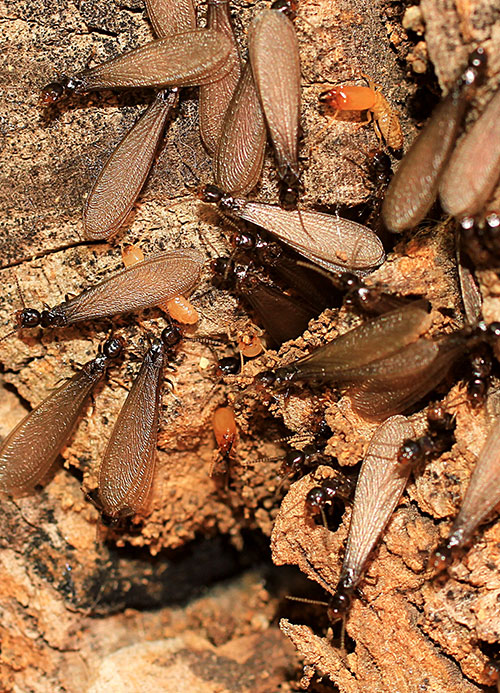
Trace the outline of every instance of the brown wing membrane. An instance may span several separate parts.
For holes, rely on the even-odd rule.
[[[452,155],[440,184],[440,198],[444,210],[455,217],[473,216],[482,211],[485,204],[493,192],[500,175],[500,91],[491,100],[482,114],[469,131],[459,142]]]
[[[147,13],[156,34],[159,38],[163,38],[184,32],[193,31],[196,29],[196,19],[194,6],[192,0],[146,0]]]
[[[226,36],[230,42],[232,47],[228,60],[229,71],[222,79],[200,88],[199,97],[199,114],[201,135],[206,148],[210,155],[214,154],[220,139],[225,114],[239,80],[241,72],[241,66],[237,42],[235,38],[229,11],[229,2],[221,2],[217,0],[209,0],[208,7],[207,27]]]
[[[461,507],[458,515],[453,524],[450,536],[457,535],[459,541],[456,545],[461,546],[469,540],[477,526],[493,509],[500,501],[500,418],[497,418],[492,426],[485,443],[479,455],[478,461],[474,470]]]
[[[6,438],[0,449],[0,491],[16,495],[30,492],[43,480],[70,436],[81,414],[91,390],[104,374],[104,368],[90,369],[84,367],[79,372],[61,386],[27,415]]]
[[[253,189],[260,179],[264,157],[266,141],[266,132],[264,118],[256,90],[250,66],[247,62],[226,113],[223,122],[221,135],[214,159],[214,178],[217,186],[226,191],[233,193],[244,194]]]
[[[77,75],[76,79],[81,81],[76,91],[138,87],[156,87],[160,88],[171,87],[192,86],[209,83],[222,78],[227,70],[226,65],[232,48],[229,39],[218,32],[206,29],[183,33],[154,41]]]
[[[377,421],[406,410],[434,389],[445,377],[458,356],[463,352],[464,345],[433,342],[422,338],[388,358],[378,361],[366,370],[365,377],[360,384],[350,389],[347,393],[351,399],[353,410],[364,418]]]
[[[259,316],[265,329],[275,344],[280,345],[286,341],[296,338],[304,332],[310,320],[317,314],[301,303],[289,296],[283,293],[280,289],[257,280],[252,283],[251,289],[239,288],[246,297]]]
[[[163,365],[164,348],[161,342],[155,342],[146,355],[138,375],[120,412],[105,452],[100,471],[99,482],[99,498],[102,512],[111,517],[117,518],[133,514],[140,510],[148,496],[154,475],[159,416],[160,381]]]
[[[330,343],[316,350],[312,354],[288,366],[298,373],[298,378],[303,379],[315,378],[341,382],[352,380],[360,368],[391,355],[416,339],[430,327],[431,320],[424,301],[418,301],[414,303],[366,322],[335,339]]]
[[[288,166],[298,177],[298,142],[300,111],[300,65],[297,36],[292,22],[282,13],[274,10],[262,10],[251,23],[248,32],[249,56],[257,89],[275,150],[280,176],[285,176]]]
[[[70,300],[55,307],[54,310],[63,314],[67,319],[67,325],[82,320],[95,319],[145,309],[173,297],[190,292],[198,281],[202,265],[203,257],[199,251],[192,249],[185,249],[165,253],[136,264],[92,287]]]
[[[383,262],[385,255],[381,241],[373,231],[362,225],[336,216],[302,210],[285,210],[276,206],[236,199],[234,206],[234,215],[260,226],[313,262],[330,271],[337,272],[345,270],[366,270],[375,267]]]
[[[177,103],[178,97],[176,91],[167,96],[165,94],[159,95],[153,103],[120,143],[104,166],[87,198],[83,213],[85,238],[91,240],[107,239],[119,229],[129,214],[142,188],[150,170],[167,118]]]
[[[453,89],[434,111],[429,122],[416,139],[400,164],[386,192],[382,208],[382,214],[387,228],[394,232],[400,232],[416,225],[425,215],[433,203],[436,196],[440,176],[453,146],[464,114],[466,102],[462,97],[459,89]]]
[[[348,574],[354,586],[360,578],[368,557],[374,547],[397,505],[406,485],[410,470],[408,465],[402,467],[397,460],[398,452],[403,442],[414,436],[414,431],[409,421],[404,416],[394,416],[383,423],[375,432],[371,440],[361,468],[357,483],[345,555],[340,578]]]

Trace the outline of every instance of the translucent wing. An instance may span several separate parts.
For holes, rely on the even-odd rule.
[[[75,79],[82,80],[76,91],[138,87],[171,87],[192,86],[209,83],[222,78],[227,70],[226,66],[231,50],[231,43],[226,37],[218,32],[206,29],[182,33],[154,41],[77,75]]]
[[[55,307],[54,311],[61,312],[67,318],[68,324],[83,320],[95,319],[143,309],[156,305],[164,300],[190,292],[198,281],[202,265],[203,256],[199,251],[192,249],[186,249],[167,252],[134,265],[90,288],[70,300]]]
[[[297,37],[293,24],[283,13],[273,10],[262,10],[249,26],[248,35],[249,56],[257,89],[276,153],[278,168],[281,177],[285,176],[288,166],[298,176],[298,142],[300,111],[300,63]]]
[[[135,513],[142,507],[148,496],[154,475],[159,418],[160,378],[162,372],[164,348],[160,343],[156,342],[147,353],[117,420],[105,452],[101,466],[99,480],[99,496],[102,512],[111,517],[121,517]]]
[[[389,416],[406,410],[435,388],[444,379],[455,360],[463,351],[463,344],[442,344],[421,338],[389,357],[368,366],[363,374],[358,374],[356,380],[361,383],[349,389],[347,393],[351,399],[353,410],[368,420],[381,420]]]
[[[146,5],[148,16],[153,26],[155,32],[159,39],[184,32],[193,31],[196,29],[196,19],[194,6],[192,0],[146,0]]]
[[[403,442],[415,434],[409,421],[404,416],[394,416],[383,423],[375,432],[371,440],[358,477],[345,555],[340,578],[348,574],[354,585],[359,581],[367,559],[378,540],[399,501],[406,485],[410,470],[409,466],[401,467],[397,459],[398,452]]]
[[[199,115],[201,136],[208,152],[213,155],[220,140],[224,117],[239,80],[241,72],[241,66],[237,42],[235,38],[229,11],[229,2],[208,2],[208,10],[207,27],[226,36],[231,44],[231,52],[228,59],[229,70],[223,78],[200,88],[199,97]]]
[[[352,270],[365,270],[375,267],[383,262],[385,255],[381,241],[375,233],[361,224],[332,215],[302,210],[286,210],[276,206],[241,200],[236,200],[232,211],[236,216],[260,226],[277,237],[284,243],[290,246],[305,257],[329,271],[338,272],[348,268]]]
[[[222,190],[233,193],[243,194],[253,189],[260,178],[264,157],[266,141],[266,132],[264,118],[256,90],[251,69],[248,63],[244,69],[231,101],[227,109],[222,126],[222,130],[214,161],[214,178],[216,183]]]
[[[498,92],[488,104],[485,110],[471,128],[458,143],[451,157],[440,183],[440,198],[444,210],[455,217],[473,216],[481,211],[493,192],[500,175],[500,92]]]
[[[416,225],[425,215],[435,200],[441,173],[454,145],[464,112],[466,103],[459,89],[454,88],[436,108],[426,126],[417,137],[401,162],[386,192],[382,208],[382,214],[387,228],[394,232],[400,232]]]
[[[373,362],[377,362],[393,354],[415,340],[428,329],[431,319],[425,308],[425,302],[418,301],[413,304],[375,318],[364,323],[337,338],[328,344],[315,350],[312,354],[286,367],[297,373],[300,379],[325,379],[340,383],[356,379],[359,369]]]
[[[150,170],[166,120],[177,102],[177,93],[172,93],[167,97],[159,95],[114,151],[102,169],[87,198],[83,214],[85,239],[98,240],[108,238],[119,229],[129,214],[142,188]]]
[[[89,369],[85,367],[43,401],[22,420],[7,437],[0,448],[0,491],[16,495],[32,491],[45,477],[70,436],[81,414],[91,390],[104,373],[104,369]]]
[[[493,509],[500,501],[500,416],[495,421],[489,433],[485,443],[479,455],[478,461],[474,470],[461,507],[458,515],[452,527],[451,535],[457,534],[460,538],[459,546],[466,543],[478,525]]]

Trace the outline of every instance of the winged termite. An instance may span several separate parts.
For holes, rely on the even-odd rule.
[[[231,100],[225,113],[220,136],[213,163],[214,171],[214,178],[217,186],[232,193],[245,194],[256,186],[260,178],[263,164],[266,142],[266,131],[264,118],[256,90],[250,64],[246,63]]]
[[[480,323],[474,326],[469,326],[434,341],[422,337],[384,359],[378,360],[359,369],[355,378],[351,378],[351,384],[346,393],[350,398],[353,409],[365,419],[377,420],[408,409],[434,389],[447,375],[458,360],[466,355],[474,352],[483,343],[497,344],[500,334],[500,323]],[[471,396],[478,397],[474,385],[471,389]]]
[[[87,198],[83,214],[85,238],[89,240],[100,240],[108,238],[118,231],[128,216],[144,184],[152,165],[165,124],[178,102],[178,94],[176,89],[169,92],[160,92],[153,103],[120,143],[102,169]]]
[[[401,465],[398,459],[398,452],[404,441],[415,434],[409,420],[402,416],[393,416],[378,427],[371,440],[358,477],[345,554],[336,591],[329,602],[328,613],[331,620],[335,620],[343,616],[350,606],[354,592],[361,579],[368,557],[378,541],[401,497],[410,473],[410,467]]]
[[[365,272],[384,262],[385,254],[381,241],[370,229],[355,222],[332,215],[302,210],[285,210],[279,207],[262,203],[247,201],[224,193],[215,186],[205,186],[199,193],[202,201],[216,203],[220,210],[232,216],[260,226],[312,262],[329,271],[340,272],[347,270]]]
[[[196,18],[194,6],[192,0],[146,0],[145,2],[148,16],[157,36],[161,38],[184,32],[193,31],[196,29]]]
[[[485,519],[500,501],[500,485],[498,481],[500,474],[500,418],[497,417],[493,424],[482,449],[480,453],[459,512],[453,523],[451,530],[446,540],[437,548],[433,557],[433,564],[438,569],[444,569],[451,560],[455,550],[464,546],[471,538],[478,525]]]
[[[128,268],[87,289],[78,295],[55,306],[41,311],[25,307],[16,314],[17,329],[39,327],[61,327],[85,320],[93,320],[152,307],[168,299],[191,291],[198,281],[202,266],[203,256],[197,249],[183,249],[163,253]]]
[[[451,156],[440,183],[439,192],[441,203],[446,212],[457,218],[472,217],[481,212],[493,192],[500,177],[500,91],[490,101],[483,112],[474,124],[458,143]]]
[[[231,44],[231,51],[227,62],[231,67],[223,78],[209,85],[201,86],[199,96],[199,109],[200,129],[203,142],[209,154],[213,155],[217,148],[221,135],[225,115],[239,81],[241,72],[241,66],[237,42],[235,38],[229,10],[229,0],[208,0],[208,6],[207,27],[226,36]]]
[[[36,486],[43,481],[60,452],[67,442],[95,386],[103,376],[109,364],[123,352],[123,340],[115,337],[107,340],[95,358],[87,363],[73,376],[30,412],[26,416],[5,439],[0,448],[0,491],[14,495],[32,492]]]
[[[363,111],[368,113],[368,123],[373,121],[377,135],[389,148],[397,152],[403,148],[403,135],[398,116],[381,91],[368,79],[370,86],[346,85],[331,88],[319,95],[320,101],[325,104],[326,108],[336,113],[343,111]]]
[[[99,479],[98,506],[109,522],[137,513],[142,509],[148,498],[154,476],[157,440],[160,412],[162,374],[166,359],[172,355],[181,338],[181,334],[178,328],[172,324],[163,331],[160,339],[155,340],[146,354],[138,374],[123,405],[106,448],[100,470]]]
[[[232,284],[235,290],[247,300],[258,315],[264,328],[275,345],[280,345],[284,342],[296,338],[304,332],[310,320],[321,312],[321,308],[315,311],[298,299],[286,294],[278,287],[269,281],[264,279],[259,275],[247,264],[239,263],[228,269],[228,258],[218,258],[213,264],[213,268],[216,274],[215,281],[218,285]]]
[[[160,88],[193,86],[210,83],[222,78],[230,68],[228,62],[232,47],[227,37],[216,31],[204,29],[169,36],[149,43],[90,69],[79,73],[61,83],[52,83],[42,90],[42,100],[47,104],[59,99],[67,92],[81,92],[106,89],[118,89],[138,87],[155,87]]]
[[[467,67],[442,101],[435,110],[426,126],[415,140],[400,164],[387,190],[382,209],[383,218],[388,230],[395,232],[400,232],[417,225],[430,208],[436,197],[440,179],[455,143],[462,121],[466,106],[472,95],[478,82],[484,73],[486,64],[486,54],[482,48],[478,48],[470,55]]]
[[[285,188],[282,198],[285,207],[296,203],[296,189],[299,184],[298,145],[300,113],[300,62],[297,37],[293,24],[284,13],[276,9],[262,10],[253,20],[249,27],[248,36],[249,56],[255,82],[275,152],[279,175]]]
[[[413,342],[430,327],[431,320],[425,301],[417,301],[412,304],[370,320],[338,337],[326,345],[315,350],[309,355],[273,371],[261,373],[257,377],[268,382],[270,378],[278,384],[295,380],[324,380],[341,383],[350,382],[358,377],[359,369],[381,361],[397,352]]]

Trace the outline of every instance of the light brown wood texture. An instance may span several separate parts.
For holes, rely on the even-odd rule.
[[[158,334],[164,323],[161,312],[62,329],[24,332],[1,342],[0,433],[5,437],[27,410],[46,397],[59,377],[71,377],[73,363],[86,363],[112,328],[127,339],[132,355],[99,386],[92,410],[82,420],[51,483],[37,495],[1,505],[0,688],[41,692],[97,690],[114,667],[119,685],[126,678],[126,663],[137,662],[157,691],[183,676],[189,690],[257,692],[293,690],[308,664],[309,690],[323,693],[320,674],[344,691],[479,691],[494,682],[484,669],[500,629],[498,612],[500,523],[480,527],[477,538],[439,582],[428,581],[424,566],[429,551],[449,531],[489,425],[484,411],[471,412],[459,387],[451,389],[450,408],[457,413],[457,445],[410,483],[360,582],[366,603],[356,600],[347,622],[348,664],[328,638],[321,606],[306,625],[290,626],[287,632],[301,656],[296,658],[287,637],[277,634],[278,616],[303,625],[307,605],[296,606],[282,599],[285,594],[300,596],[311,589],[295,575],[266,562],[269,539],[279,512],[278,527],[287,546],[273,546],[275,562],[298,565],[330,593],[341,566],[349,509],[337,529],[329,532],[304,515],[305,493],[318,482],[309,476],[296,483],[281,503],[289,482],[280,473],[283,445],[275,440],[295,432],[298,446],[311,440],[324,411],[333,433],[326,450],[343,465],[358,463],[375,427],[355,415],[331,388],[312,389],[275,397],[252,387],[253,374],[287,363],[361,322],[352,312],[330,310],[311,323],[304,337],[248,363],[240,377],[223,382],[213,375],[213,356],[207,345],[187,341],[168,374],[175,391],[163,390],[157,468],[146,516],[138,516],[128,529],[108,533],[95,544],[98,512],[83,498],[98,485],[99,463],[122,405],[147,348],[145,330]],[[211,181],[211,164],[198,135],[197,90],[187,90],[133,216],[111,244],[83,243],[82,204],[106,159],[153,98],[152,91],[83,94],[47,112],[38,107],[39,88],[61,73],[71,73],[144,45],[155,37],[141,2],[29,3],[27,0],[9,0],[2,8],[5,30],[0,56],[0,321],[6,333],[20,304],[15,275],[28,303],[53,305],[122,269],[120,243],[140,244],[146,257],[180,247],[199,247],[207,258],[229,253],[228,237],[235,229],[193,196],[193,187]],[[431,110],[427,98],[440,90],[430,75],[430,59],[442,88],[449,85],[467,50],[463,43],[482,42],[491,54],[490,74],[468,118],[472,121],[490,98],[500,72],[499,26],[493,0],[452,3],[423,0],[425,35],[404,30],[401,7],[354,0],[302,2],[296,22],[301,57],[303,133],[298,156],[304,169],[301,205],[332,212],[339,205],[364,205],[373,191],[363,168],[366,151],[378,145],[373,127],[357,128],[358,122],[335,121],[327,128],[317,98],[325,82],[355,81],[359,71],[382,85],[384,94],[400,113],[406,148]],[[416,235],[402,238],[375,277],[390,290],[426,295],[434,305],[431,334],[453,328],[462,317],[455,275],[453,231],[445,225],[422,227]],[[191,298],[202,317],[196,332],[211,335],[229,332],[232,338],[248,329],[249,317],[234,298],[209,286],[209,272]],[[216,453],[211,424],[214,409],[227,405],[234,407],[240,437],[227,487],[224,478],[209,477]],[[486,320],[500,319],[500,285],[495,272],[480,272]],[[271,153],[267,155],[258,200],[275,204],[277,200],[277,174]],[[269,3],[234,5],[235,27],[241,48],[252,17]],[[218,587],[194,602],[193,595],[220,580]],[[415,100],[426,107],[422,115],[409,107]],[[233,353],[231,347],[215,348],[221,356]]]

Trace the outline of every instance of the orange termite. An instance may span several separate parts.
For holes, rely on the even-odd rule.
[[[398,116],[382,93],[370,80],[368,86],[360,86],[354,85],[334,87],[322,93],[319,98],[334,115],[341,111],[366,111],[368,115],[367,123],[373,122],[377,136],[386,143],[389,148],[395,151],[401,150],[403,146],[403,135]]]
[[[226,459],[230,458],[234,453],[234,448],[237,436],[237,428],[233,409],[229,407],[220,407],[214,411],[213,420],[213,430],[221,455]]]
[[[241,354],[248,358],[252,358],[258,356],[264,349],[262,342],[260,338],[257,334],[242,334],[239,339],[238,346]]]
[[[199,319],[198,313],[188,299],[181,295],[179,295],[158,304],[158,307],[168,312],[172,319],[182,324],[192,325],[197,323]],[[129,244],[122,247],[122,260],[126,268],[130,267],[144,260],[144,254],[142,250],[139,246]]]

